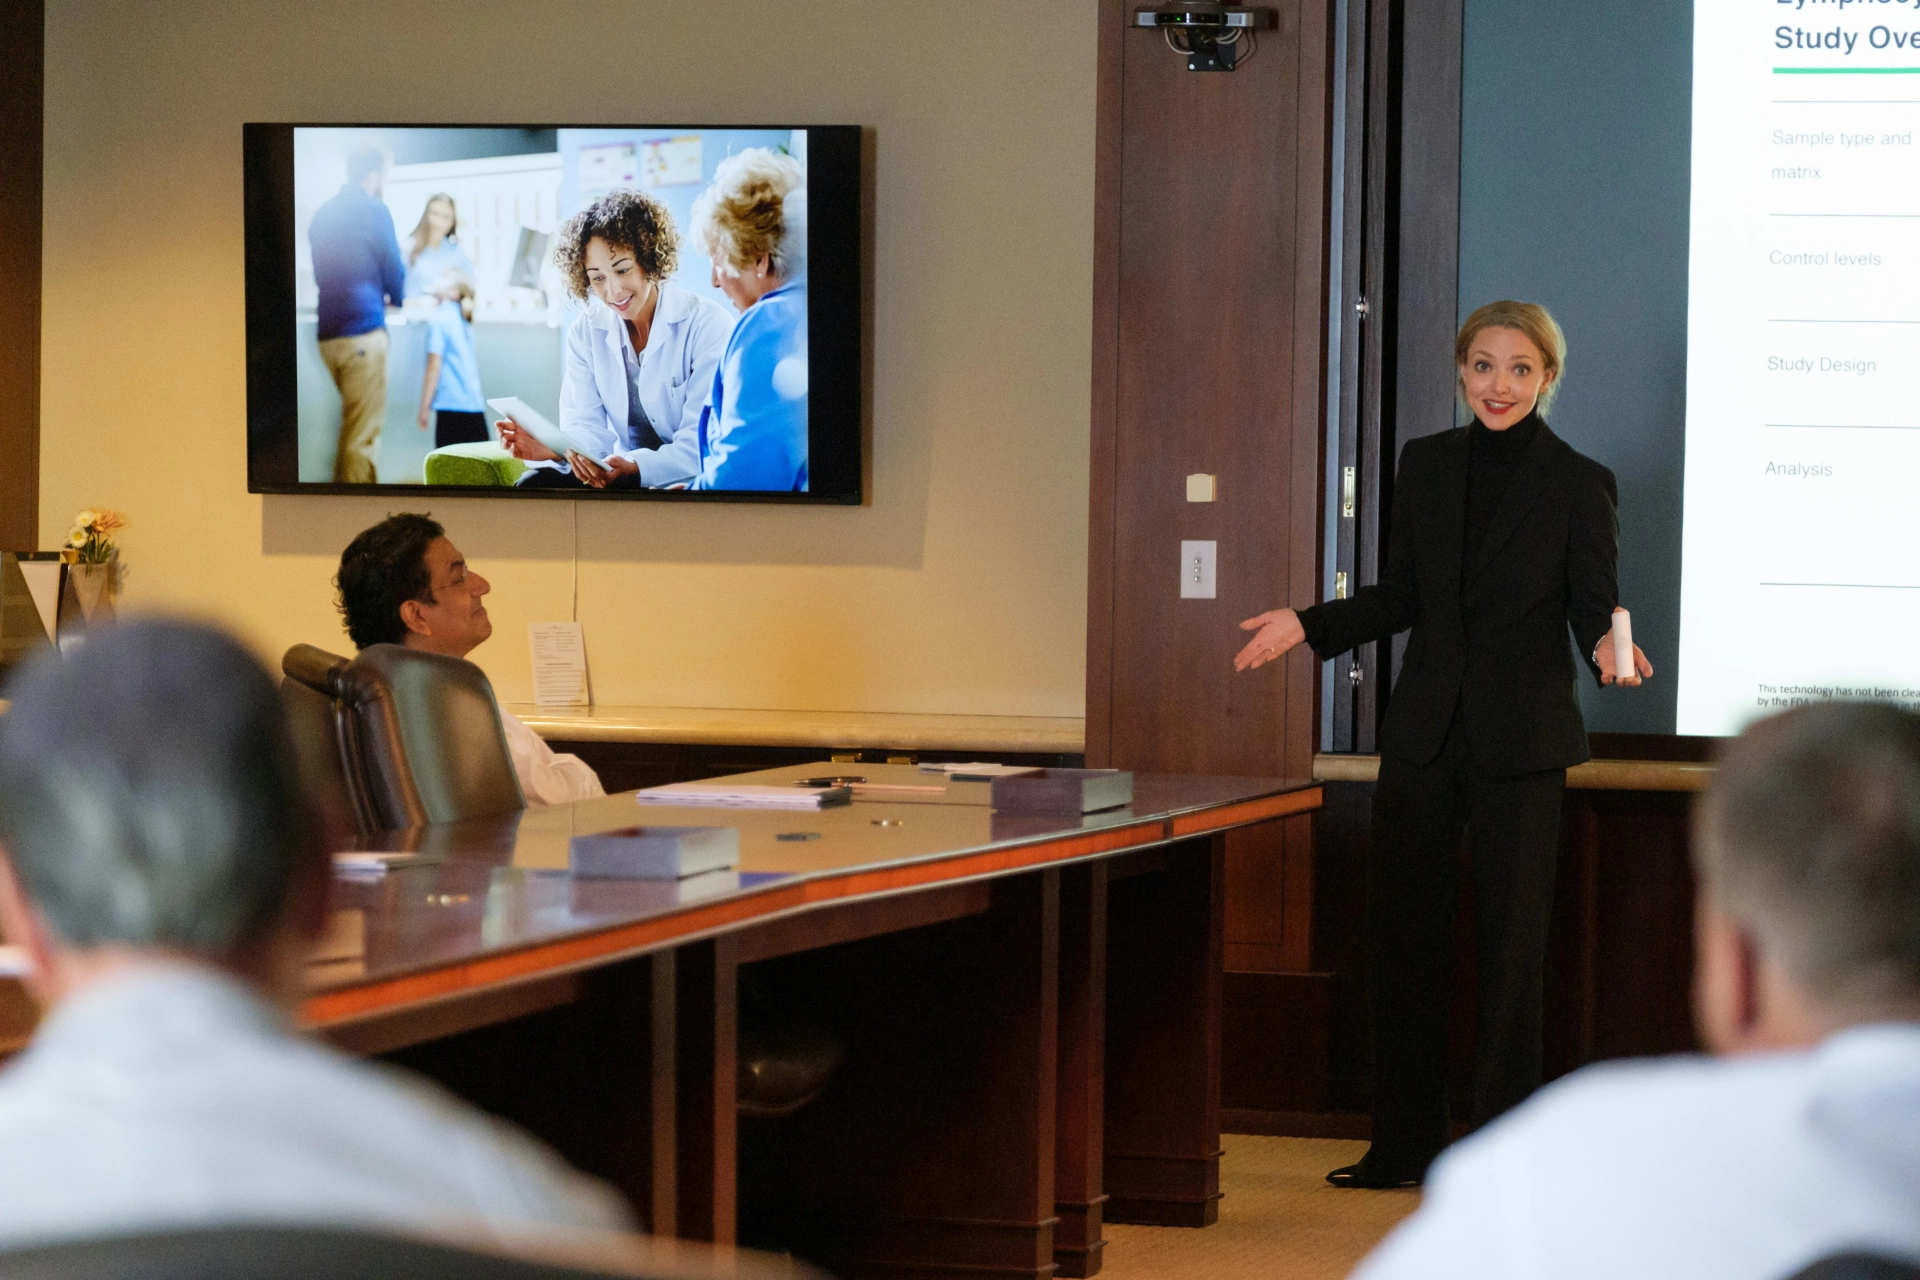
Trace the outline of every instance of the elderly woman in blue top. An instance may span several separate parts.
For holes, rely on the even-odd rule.
[[[805,491],[808,484],[808,371],[805,173],[791,156],[753,147],[722,161],[709,188],[696,199],[691,213],[693,237],[713,262],[712,281],[742,313],[729,339],[700,424],[700,468],[690,488],[708,490]]]
[[[684,485],[698,470],[698,432],[701,410],[733,320],[718,302],[688,293],[667,282],[678,266],[678,237],[667,209],[655,199],[634,190],[615,190],[601,197],[561,227],[554,258],[572,295],[587,306],[571,323],[565,337],[559,427],[574,444],[562,459],[508,417],[500,420],[501,441],[515,456],[536,464],[520,480],[521,487],[630,488]]]

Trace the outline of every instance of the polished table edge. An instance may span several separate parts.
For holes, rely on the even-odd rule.
[[[1570,789],[1613,791],[1698,792],[1705,789],[1714,775],[1714,766],[1706,763],[1646,760],[1596,759],[1567,769],[1567,785]],[[1317,782],[1376,782],[1381,756],[1368,754],[1320,753],[1313,757],[1312,776]]]
[[[506,703],[504,707],[541,736],[555,741],[710,746],[841,748],[1076,754],[1084,752],[1085,724],[1084,718],[886,713],[825,712],[612,706],[581,708],[540,707],[530,703]]]
[[[302,1004],[302,1023],[311,1029],[340,1026],[410,1008],[609,964],[837,903],[1018,873],[1165,843],[1312,810],[1323,803],[1323,789],[1311,783],[1288,782],[1287,789],[1263,796],[1170,812],[1094,830],[1043,836],[1010,844],[812,874],[776,882],[719,901],[690,904],[680,911],[393,974],[314,992]]]

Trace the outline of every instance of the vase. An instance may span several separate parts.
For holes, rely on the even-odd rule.
[[[115,616],[114,604],[117,591],[118,563],[116,550],[104,563],[76,563],[69,565],[58,618],[58,643],[63,652],[80,643],[91,629],[111,624]]]

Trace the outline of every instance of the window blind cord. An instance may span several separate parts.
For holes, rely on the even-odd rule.
[[[569,504],[572,509],[573,533],[571,621],[578,623],[578,576],[579,538],[578,519],[579,505],[576,501]]]

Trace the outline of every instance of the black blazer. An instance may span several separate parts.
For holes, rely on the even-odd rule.
[[[1475,766],[1496,777],[1568,767],[1591,758],[1575,690],[1576,668],[1567,633],[1598,680],[1591,654],[1609,629],[1616,600],[1617,492],[1612,471],[1574,450],[1540,423],[1534,438],[1519,457],[1477,555],[1464,564],[1468,445],[1465,428],[1408,441],[1397,471],[1387,562],[1379,581],[1346,600],[1330,601],[1300,612],[1308,643],[1324,659],[1412,627],[1411,635],[1382,729],[1381,754],[1419,765],[1437,757],[1457,716]]]

